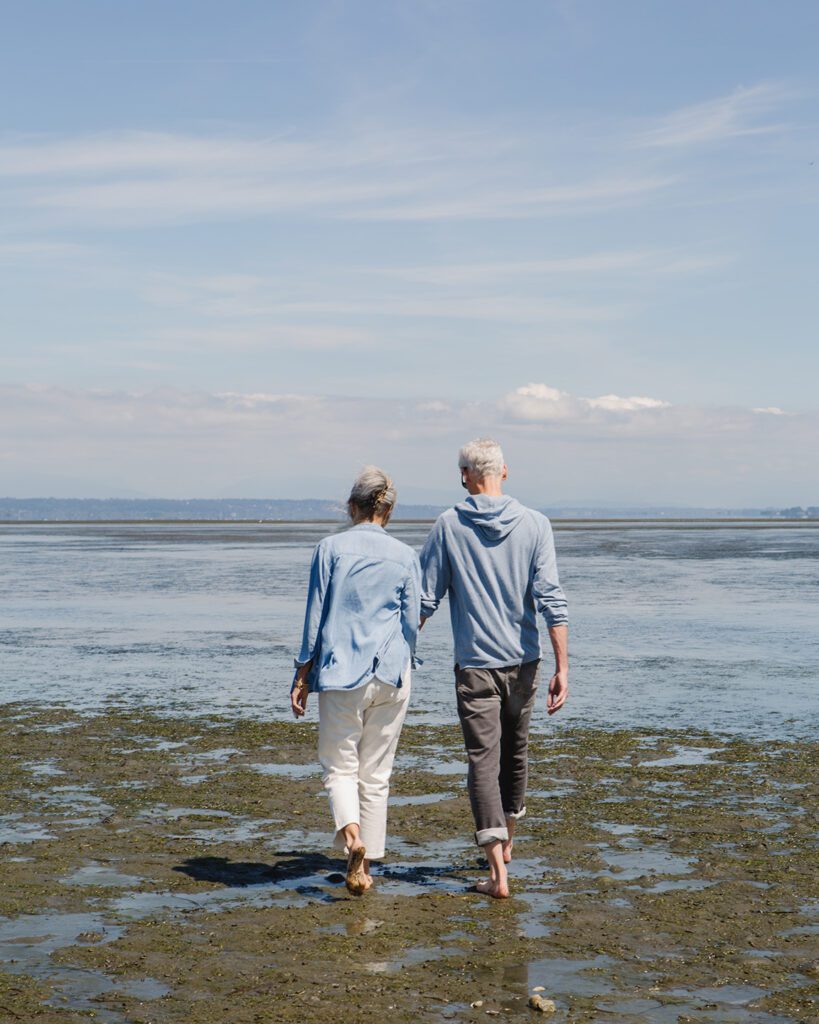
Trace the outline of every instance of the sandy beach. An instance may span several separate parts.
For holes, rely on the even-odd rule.
[[[409,726],[402,739],[390,813],[391,850],[371,895],[349,897],[329,842],[327,809],[315,760],[315,726],[220,719],[178,720],[131,711],[90,715],[18,705],[3,708],[1,721],[4,785],[0,801],[0,958],[0,1017],[3,1021],[186,1024],[346,1020],[436,1021],[542,1017],[527,1004],[533,994],[555,1001],[554,1021],[683,1022],[802,1022],[818,1020],[819,962],[815,929],[819,883],[816,867],[817,744],[761,741],[687,732],[571,730],[533,741],[529,809],[516,841],[511,900],[498,903],[469,890],[483,870],[471,834],[460,734],[452,727]]]

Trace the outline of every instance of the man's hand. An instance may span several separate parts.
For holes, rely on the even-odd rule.
[[[548,688],[547,705],[547,711],[550,716],[558,711],[566,701],[568,694],[568,671],[564,670],[554,674],[550,680]]]
[[[296,718],[304,716],[306,709],[308,697],[308,674],[312,663],[307,663],[299,668],[290,695],[291,710]]]

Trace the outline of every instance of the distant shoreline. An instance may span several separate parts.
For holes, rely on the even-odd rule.
[[[720,517],[716,518],[666,517],[625,518],[619,517],[550,517],[550,521],[557,529],[616,528],[627,526],[634,528],[659,529],[670,526],[691,529],[745,528],[819,528],[819,518],[799,519],[748,517]],[[38,519],[22,520],[0,519],[0,527],[45,526],[218,526],[222,527],[271,525],[276,526],[343,526],[345,521],[335,518],[293,519],[159,519]],[[428,525],[434,522],[434,518],[396,518],[392,525]]]

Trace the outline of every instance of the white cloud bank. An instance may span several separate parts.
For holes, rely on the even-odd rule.
[[[212,393],[168,389],[137,393],[24,386],[0,387],[0,494],[27,495],[27,481],[39,480],[38,493],[71,494],[73,481],[95,480],[94,494],[133,492],[160,497],[213,496],[236,490],[239,480],[246,496],[338,497],[347,479],[365,462],[383,463],[409,492],[438,492],[457,500],[453,469],[458,446],[468,437],[492,433],[504,444],[511,473],[510,489],[528,502],[543,504],[582,499],[640,504],[747,505],[818,503],[819,475],[815,459],[819,417],[778,414],[763,410],[684,406],[645,396],[576,397],[544,383],[531,383],[489,402],[329,397],[270,392]]]

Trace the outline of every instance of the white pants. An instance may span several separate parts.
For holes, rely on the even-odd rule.
[[[357,822],[368,859],[376,859],[384,857],[390,774],[410,695],[410,671],[407,667],[400,689],[372,677],[366,684],[351,690],[325,691],[319,694],[319,757],[336,829],[334,846],[346,849],[341,830],[347,825]]]

